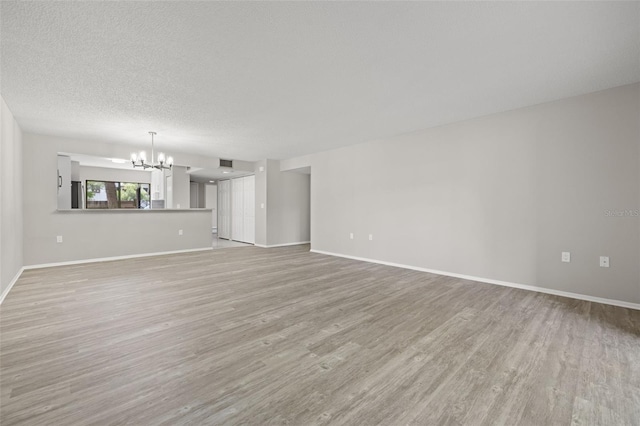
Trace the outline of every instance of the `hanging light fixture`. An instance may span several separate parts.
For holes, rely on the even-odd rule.
[[[144,169],[153,168],[161,170],[164,169],[171,169],[173,164],[173,157],[169,156],[168,158],[165,158],[165,154],[161,152],[158,153],[157,162],[156,161],[154,151],[154,137],[157,133],[150,130],[149,134],[151,135],[151,161],[147,162],[146,152],[141,150],[139,154],[133,153],[131,155],[131,160],[133,167],[141,167]]]

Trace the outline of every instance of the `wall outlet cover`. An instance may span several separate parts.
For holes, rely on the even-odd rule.
[[[183,230],[181,229],[179,230],[178,231],[178,235],[183,235]]]
[[[610,268],[609,267],[610,265],[608,256],[600,256],[600,267]]]
[[[57,236],[56,240],[58,244],[59,243],[62,243],[63,241],[63,237],[61,236]]]
[[[567,263],[571,261],[571,256],[570,252],[562,252],[561,258],[562,262],[567,262]]]

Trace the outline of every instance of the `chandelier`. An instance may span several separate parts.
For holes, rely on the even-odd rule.
[[[154,154],[154,137],[156,134],[156,132],[152,131],[148,132],[151,136],[151,161],[147,163],[146,152],[141,150],[139,154],[133,153],[131,155],[131,160],[133,167],[141,167],[144,169],[153,168],[161,170],[164,169],[171,169],[173,162],[173,157],[169,156],[168,158],[165,158],[165,154],[161,152],[159,154],[158,152],[157,163]]]

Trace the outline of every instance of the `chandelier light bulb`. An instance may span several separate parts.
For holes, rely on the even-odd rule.
[[[154,141],[154,137],[157,132],[149,132],[151,139],[151,155],[150,162],[147,161],[146,151],[140,151],[138,154],[134,153],[131,154],[131,160],[133,168],[141,168],[145,170],[150,169],[159,169],[157,170],[171,169],[173,164],[173,157],[167,157],[165,153],[160,152],[155,156]]]

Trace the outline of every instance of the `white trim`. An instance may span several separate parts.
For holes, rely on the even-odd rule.
[[[311,249],[310,252],[321,254],[368,262],[407,269],[470,280],[480,282],[498,285],[532,291],[581,300],[627,308],[631,309],[640,310],[640,303],[635,303],[611,299],[597,297],[534,286],[514,283],[492,279],[472,276],[444,271],[430,269],[395,263],[360,257],[341,254],[319,250]]]
[[[300,241],[302,242],[298,242],[279,244],[271,245],[253,244],[257,247],[266,248],[270,248],[281,247],[299,245],[308,244],[311,242],[309,241]]]
[[[2,303],[14,285],[18,280],[25,269],[26,268],[22,267],[20,269],[12,280],[4,291],[0,295],[0,304],[3,304]]]
[[[113,261],[136,258],[185,253],[203,251],[212,250],[214,247],[208,247],[204,248],[188,249],[171,251],[148,253],[119,256],[100,258],[85,259],[79,260],[43,264],[29,265],[22,268],[25,270],[36,269],[60,266],[72,265],[90,263]]]

